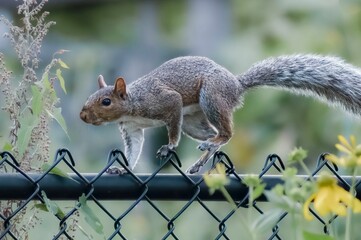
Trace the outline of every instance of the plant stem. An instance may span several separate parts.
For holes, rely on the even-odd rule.
[[[254,187],[252,186],[253,187],[249,187],[249,194],[247,214],[247,222],[250,229],[251,234],[252,238],[252,239],[256,239],[254,234],[252,233],[255,231],[252,231],[251,226],[252,226],[251,222],[252,214],[252,209],[254,198]]]
[[[299,232],[299,228],[298,225],[299,225],[297,221],[297,217],[294,211],[291,212],[292,217],[292,221],[293,219],[292,223],[294,231],[295,237],[294,235],[294,240],[298,240],[299,233],[297,232]]]
[[[237,206],[232,198],[224,186],[220,188],[220,192],[221,191],[223,195],[226,199],[232,206],[234,209],[235,211],[237,208]]]
[[[223,195],[230,204],[231,204],[235,211],[237,210],[237,206],[232,198],[228,192],[225,187],[221,187],[219,190],[221,191]],[[245,222],[243,218],[240,218],[241,221],[243,225],[248,232],[248,236],[252,237],[251,238],[251,239],[255,239],[254,238],[250,223],[248,218],[246,222]]]
[[[345,240],[351,240],[351,233],[352,215],[353,199],[351,202],[351,205],[347,207],[346,225],[345,228]],[[352,172],[352,177],[350,189],[349,191],[351,195],[354,195],[355,189],[355,185],[356,181],[355,177],[357,172],[357,167],[354,167],[353,171]]]
[[[310,181],[313,182],[315,181],[313,177],[311,172],[307,166],[302,159],[301,161],[299,161],[300,164],[302,168],[306,173],[309,177]]]

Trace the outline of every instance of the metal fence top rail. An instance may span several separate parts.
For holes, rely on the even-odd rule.
[[[93,190],[92,195],[99,200],[134,200],[138,199],[140,195],[146,191],[147,196],[153,200],[189,200],[199,190],[198,197],[205,201],[225,201],[224,197],[220,192],[216,192],[212,195],[209,194],[208,188],[202,180],[202,175],[186,175],[186,177],[179,174],[157,174],[155,177],[150,174],[140,174],[136,175],[141,182],[136,181],[130,174],[120,175],[112,175],[106,174],[99,177],[97,173],[82,173],[83,178],[73,173],[68,174],[71,178],[62,177],[52,174],[47,175],[31,173],[26,175],[34,181],[30,181],[19,173],[4,173],[0,175],[0,200],[19,200],[28,198],[38,188],[45,191],[48,197],[55,200],[77,200],[82,194]],[[225,187],[235,201],[244,199],[248,192],[248,188],[237,179],[241,179],[246,175],[236,175],[239,177],[230,176],[230,183]],[[266,189],[271,189],[277,184],[282,182],[279,175],[263,175],[262,180],[267,184]],[[351,183],[351,177],[343,176],[344,181]],[[257,201],[266,201],[265,197],[261,196]],[[358,185],[357,192],[361,192],[361,185]],[[308,178],[304,174],[299,177]],[[357,181],[361,180],[358,176]],[[358,195],[359,200],[361,196]]]
[[[114,150],[109,153],[107,165],[98,173],[81,173],[76,170],[73,158],[69,151],[65,149],[59,149],[56,154],[52,165],[43,173],[28,173],[21,170],[15,158],[8,152],[1,152],[0,166],[12,168],[16,173],[0,173],[0,200],[10,200],[37,199],[41,196],[40,192],[45,191],[48,197],[55,200],[76,200],[83,194],[93,197],[98,200],[128,200],[145,199],[141,196],[146,196],[153,200],[188,200],[196,195],[200,200],[211,201],[225,201],[224,195],[217,191],[211,195],[203,180],[203,176],[198,174],[192,175],[185,174],[181,169],[181,163],[176,154],[172,154],[151,174],[135,174],[127,168],[127,161],[122,151]],[[227,167],[226,173],[230,180],[226,188],[233,200],[242,202],[248,196],[248,188],[243,182],[244,175],[236,173],[232,163],[225,153],[217,152],[212,163],[221,162]],[[281,159],[276,155],[269,155],[259,176],[266,185],[266,189],[270,189],[282,182],[281,175],[265,175],[272,167],[281,173],[284,165]],[[331,164],[324,159],[325,154],[321,154],[317,162],[316,168],[312,174],[314,178],[322,168],[326,168],[333,173],[341,186],[348,190],[351,182],[351,176],[339,176],[337,166]],[[66,164],[71,171],[66,178],[51,173],[52,169],[56,168],[58,164]],[[119,175],[106,173],[107,168],[115,164],[120,165],[127,170],[127,174]],[[160,174],[161,168],[170,163],[179,173],[175,174]],[[361,184],[356,184],[357,197],[361,200]],[[258,201],[266,201],[265,195],[261,195]],[[357,177],[356,182],[361,183],[361,177]],[[304,178],[309,177],[304,175],[298,175]]]

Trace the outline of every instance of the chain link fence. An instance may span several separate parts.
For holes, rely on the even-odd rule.
[[[212,220],[214,228],[209,239],[235,239],[232,235],[232,228],[238,230],[236,212],[242,209],[252,208],[259,214],[264,214],[264,204],[267,200],[264,194],[251,204],[248,203],[248,189],[243,182],[243,175],[237,174],[231,161],[225,153],[217,152],[213,159],[213,165],[219,162],[225,165],[230,182],[225,188],[236,203],[237,209],[226,207],[220,213],[209,207],[209,202],[226,202],[224,196],[218,191],[210,195],[201,175],[187,175],[181,169],[181,161],[173,151],[152,174],[137,175],[127,168],[127,162],[122,151],[116,150],[109,153],[107,165],[97,174],[86,174],[78,172],[75,167],[75,163],[69,151],[65,149],[59,149],[56,154],[54,161],[45,173],[26,173],[21,170],[15,158],[8,152],[1,152],[0,157],[0,167],[4,173],[0,174],[0,199],[3,203],[0,210],[0,239],[22,239],[17,232],[16,217],[23,213],[25,209],[35,202],[54,209],[53,201],[76,201],[73,207],[60,211],[54,210],[52,217],[58,225],[57,231],[51,233],[53,239],[80,239],[73,234],[74,222],[76,218],[87,203],[91,203],[93,210],[100,211],[111,224],[110,231],[102,232],[104,239],[132,239],[129,228],[126,229],[128,218],[144,201],[164,227],[161,239],[185,239],[178,227],[182,221],[192,221],[181,216],[187,212],[187,218],[192,215],[195,208],[201,208],[205,218]],[[282,181],[279,175],[269,175],[270,170],[282,173],[285,166],[278,155],[269,155],[259,176],[266,184],[266,189],[270,189]],[[321,155],[312,174],[314,176],[322,169],[327,168],[338,180],[340,185],[348,190],[350,186],[350,177],[340,175],[336,166],[324,160],[324,155]],[[276,223],[264,239],[286,239],[282,234],[282,226],[289,212],[284,212],[276,219]],[[105,170],[114,165],[119,165],[127,170],[128,174],[122,175],[108,175]],[[323,219],[311,210],[325,233],[329,233],[329,224],[337,218],[337,216],[327,220]],[[119,212],[108,208],[107,201],[115,201],[115,200],[129,203]],[[53,171],[60,164],[66,164],[70,172],[68,176],[61,177]],[[163,210],[162,202],[175,202],[181,203],[170,213]],[[159,172],[167,165],[171,165],[179,174],[164,174]],[[356,191],[360,200],[360,182],[357,178]],[[203,223],[195,222],[196,226]],[[14,203],[9,206],[5,204],[5,199],[7,204]],[[142,231],[139,227],[136,231]],[[150,237],[146,239],[156,239]]]

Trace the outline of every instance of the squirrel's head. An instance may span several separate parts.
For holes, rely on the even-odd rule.
[[[114,122],[127,113],[127,102],[128,98],[126,90],[126,84],[124,79],[120,77],[116,79],[114,86],[107,86],[102,75],[98,77],[99,90],[98,90],[90,96],[84,105],[80,113],[80,117],[84,122],[95,125],[99,125],[110,122]]]

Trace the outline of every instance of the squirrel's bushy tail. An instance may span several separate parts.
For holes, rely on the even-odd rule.
[[[310,55],[299,55],[283,56],[267,59],[255,64],[248,70],[244,73],[237,76],[240,82],[242,91],[245,91],[250,88],[261,86],[281,87],[301,94],[316,96],[330,103],[341,105],[346,109],[358,115],[361,115],[361,70],[350,64],[346,63],[341,59],[334,57],[328,57],[308,54]]]

